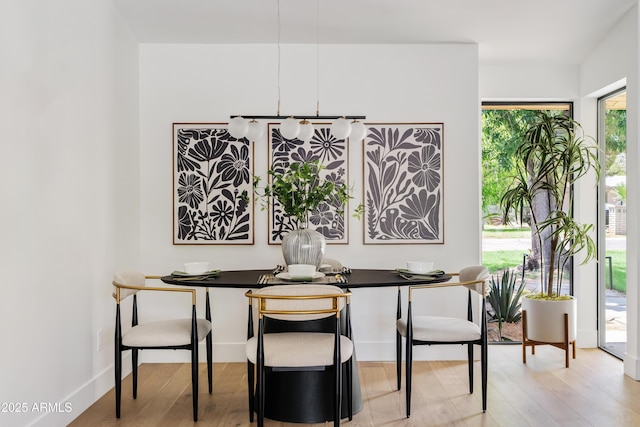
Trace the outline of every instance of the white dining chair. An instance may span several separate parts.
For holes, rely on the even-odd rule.
[[[350,420],[353,416],[351,367],[353,351],[353,343],[349,337],[341,332],[341,316],[344,307],[347,325],[346,334],[350,334],[349,319],[349,300],[351,293],[344,291],[337,286],[320,284],[289,284],[271,286],[247,292],[246,295],[249,299],[249,311],[248,340],[246,346],[248,369],[248,383],[250,420],[253,421],[254,409],[257,414],[258,427],[264,426],[265,398],[265,370],[305,371],[332,370],[334,378],[333,396],[328,396],[333,402],[333,418],[334,426],[340,426],[342,394],[342,365],[346,363],[348,414]],[[313,331],[306,327],[304,331],[280,332],[272,333],[266,330],[265,321],[270,320],[289,322],[311,322],[330,317],[336,320],[332,322],[331,332]],[[253,307],[257,307],[258,329],[257,334],[253,334]],[[254,388],[254,368],[257,377]]]
[[[182,349],[191,351],[193,421],[198,421],[198,342],[206,340],[208,378],[208,392],[212,394],[212,339],[211,335],[212,327],[210,320],[198,318],[196,312],[196,289],[178,287],[172,288],[147,286],[147,279],[160,279],[160,276],[146,276],[141,272],[123,271],[115,274],[112,282],[116,304],[115,349],[115,377],[116,417],[120,419],[121,411],[122,352],[131,350],[132,360],[132,372],[133,398],[137,399],[138,359],[138,351],[143,350],[175,350]],[[167,292],[186,295],[183,303],[191,302],[190,317],[148,321],[144,321],[138,311],[138,296],[139,292]],[[121,319],[121,302],[132,296],[132,310],[131,327],[123,329]]]
[[[412,372],[413,346],[424,345],[430,346],[441,345],[467,345],[467,353],[469,377],[469,392],[473,393],[474,386],[473,379],[474,356],[473,349],[476,344],[481,350],[480,358],[482,382],[482,409],[486,412],[487,402],[487,344],[486,294],[487,290],[486,281],[489,276],[487,267],[481,266],[471,266],[462,269],[457,273],[452,273],[451,276],[458,276],[458,281],[423,285],[409,286],[408,297],[408,308],[406,316],[401,316],[400,295],[400,287],[398,291],[396,331],[396,349],[397,389],[401,390],[401,373],[402,337],[406,339],[406,367],[405,371],[406,383],[406,418],[410,417],[411,404]],[[425,315],[415,315],[413,299],[414,293],[436,288],[456,287],[463,286],[468,288],[466,307],[467,314],[465,318]],[[472,293],[477,293],[482,298],[481,306],[474,322]]]

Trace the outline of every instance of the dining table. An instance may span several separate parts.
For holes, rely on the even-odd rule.
[[[333,377],[331,373],[323,370],[312,371],[274,370],[265,375],[265,417],[284,422],[307,423],[319,423],[333,420],[333,406],[331,397],[333,393]],[[344,267],[327,273],[312,280],[313,283],[328,283],[347,290],[363,288],[375,288],[442,283],[450,280],[452,276],[443,272],[428,274],[415,274],[399,269],[394,270],[382,269],[352,269]],[[214,289],[219,288],[255,289],[278,284],[293,283],[290,279],[281,273],[286,270],[280,266],[273,269],[225,270],[196,275],[187,275],[177,271],[160,279],[164,282],[173,285]],[[356,355],[354,347],[351,373],[353,414],[362,410],[362,399]],[[347,394],[343,392],[342,418],[348,417]],[[207,291],[205,305],[206,319],[211,320],[211,305]],[[343,376],[343,390],[347,388],[346,375],[348,371],[344,367]],[[345,333],[348,325],[344,324],[344,315],[342,327]]]

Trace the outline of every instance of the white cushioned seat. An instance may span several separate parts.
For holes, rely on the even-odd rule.
[[[348,413],[350,421],[353,415],[352,380],[352,365],[354,346],[350,336],[349,293],[336,286],[324,284],[289,284],[268,286],[245,294],[249,298],[249,309],[248,338],[245,348],[248,368],[247,381],[249,393],[249,407],[250,421],[253,421],[254,409],[257,414],[257,427],[263,427],[265,414],[265,382],[271,381],[266,374],[268,368],[281,368],[294,371],[325,371],[322,378],[332,378],[333,386],[327,389],[333,401],[333,427],[339,426],[342,413],[343,364],[345,364]],[[258,330],[255,336],[253,328],[253,308],[258,312]],[[325,386],[313,387],[325,391]],[[341,328],[344,328],[347,335],[342,335]],[[342,326],[341,319],[345,319],[345,326]],[[344,308],[344,317],[340,316]],[[293,403],[288,401],[281,403],[288,404]]]
[[[464,319],[448,317],[430,316],[414,316],[412,321],[413,323],[413,339],[420,341],[452,342],[469,341],[479,340],[481,336],[481,331],[479,326]],[[402,318],[397,321],[397,326],[398,330],[403,337],[406,337],[407,331],[407,323],[406,318]]]
[[[327,366],[333,365],[334,333],[326,333],[285,332],[287,333],[278,333],[264,334],[264,344],[265,366],[276,367],[294,367]],[[341,363],[347,362],[353,353],[353,342],[345,336],[341,336]],[[246,353],[248,360],[252,363],[257,363],[257,337],[253,337],[248,340],[246,347]]]
[[[115,349],[115,361],[114,365],[115,383],[116,418],[120,418],[121,412],[122,384],[122,352],[131,351],[132,389],[133,399],[137,398],[138,357],[140,351],[159,350],[188,350],[191,355],[191,371],[192,385],[191,389],[193,417],[194,422],[198,420],[198,373],[199,369],[198,354],[198,343],[204,340],[206,345],[208,392],[212,395],[212,325],[209,320],[197,318],[196,307],[196,288],[147,286],[147,279],[159,280],[161,276],[148,276],[140,272],[132,271],[119,271],[114,274],[112,283],[116,305]],[[143,304],[138,299],[138,293],[161,293],[179,296],[179,303],[186,305],[190,301],[191,311],[191,318],[166,319],[146,321],[146,316],[138,317],[138,305],[142,309]],[[124,301],[132,310],[130,327],[122,327],[121,306]],[[207,317],[210,318],[209,303],[209,291],[207,287],[206,291],[207,305]],[[197,336],[192,337],[193,331],[192,326],[195,326]]]
[[[430,284],[421,284],[409,286],[408,299],[408,308],[405,317],[401,317],[401,299],[400,288],[398,289],[396,331],[396,360],[397,390],[401,388],[402,339],[405,338],[406,350],[406,363],[405,374],[407,379],[405,396],[406,404],[406,417],[410,418],[411,408],[411,401],[413,346],[426,345],[463,345],[467,347],[467,359],[469,374],[469,392],[473,393],[474,346],[480,346],[480,353],[482,385],[482,409],[486,412],[487,400],[487,377],[488,373],[487,358],[486,283],[489,276],[488,270],[484,265],[463,267],[458,273],[452,273],[451,276],[458,276],[458,281],[434,285]],[[418,292],[426,292],[430,289],[452,287],[463,286],[467,289],[466,307],[467,314],[465,318],[414,314],[414,306],[413,295]],[[477,293],[481,299],[481,307],[473,300],[472,293]],[[473,319],[473,312],[479,309],[477,324]]]
[[[122,339],[122,344],[126,346],[140,347],[163,346],[173,346],[186,345],[191,342],[191,331],[192,319],[178,319],[176,320],[167,320],[146,322],[132,328],[123,334]],[[197,341],[201,341],[208,335],[212,328],[211,322],[205,319],[197,319],[197,330],[198,336]]]

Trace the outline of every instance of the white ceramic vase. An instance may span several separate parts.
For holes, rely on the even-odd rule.
[[[527,311],[527,339],[547,343],[563,343],[565,339],[564,334],[564,314],[567,313],[569,320],[569,342],[574,341],[576,337],[577,329],[577,315],[576,311],[577,303],[576,299],[572,297],[566,300],[554,300],[532,299],[526,297],[522,299],[522,309]]]
[[[282,242],[282,248],[283,256],[287,265],[296,264],[308,264],[315,265],[318,270],[325,254],[326,241],[323,235],[315,230],[305,229],[298,229],[290,232],[285,235]]]

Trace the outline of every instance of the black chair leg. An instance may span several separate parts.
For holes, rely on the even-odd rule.
[[[208,382],[208,390],[209,394],[212,394],[212,334],[210,331],[206,338],[207,354],[207,362]]]
[[[481,364],[482,386],[482,398],[483,412],[486,412],[487,406],[487,392],[488,370],[488,349],[487,344],[488,343],[484,342],[481,347]]]
[[[406,385],[406,417],[408,418],[410,417],[411,401],[412,374],[412,347],[411,340],[407,337],[406,352],[406,366],[405,373],[406,377],[405,381]]]
[[[473,344],[468,344],[468,358],[469,380],[469,393],[472,394],[473,392],[474,387],[473,378],[474,369],[473,352]]]
[[[402,343],[402,337],[400,333],[397,328],[397,320],[401,319],[402,313],[401,293],[401,289],[402,288],[398,287],[397,297],[396,326],[396,362],[397,384],[397,390],[401,390],[401,373]]]
[[[347,390],[348,418],[351,422],[353,418],[353,367],[352,369],[353,357],[347,363]]]
[[[197,341],[193,346],[191,350],[192,360],[192,389],[193,411],[193,417],[195,423],[198,419],[198,365],[198,346]]]
[[[259,362],[256,366],[256,407],[257,423],[257,427],[264,427],[264,405],[265,399],[264,395],[265,391],[264,380],[264,369]]]
[[[342,392],[341,394],[342,386],[341,375],[342,371],[342,367],[339,363],[334,366],[335,373],[334,382],[334,427],[339,427],[341,418],[341,410]]]
[[[247,374],[248,392],[249,414],[250,422],[254,422],[255,400],[254,387],[255,375],[255,371],[254,364],[247,360]]]
[[[120,419],[121,411],[121,387],[122,365],[122,360],[121,351],[117,343],[116,345],[115,352],[115,381],[116,417]]]
[[[137,399],[138,367],[138,349],[132,349],[132,377],[133,395],[133,399]]]
[[[397,390],[401,390],[401,369],[402,347],[402,337],[400,333],[396,331],[396,362],[397,384]]]

